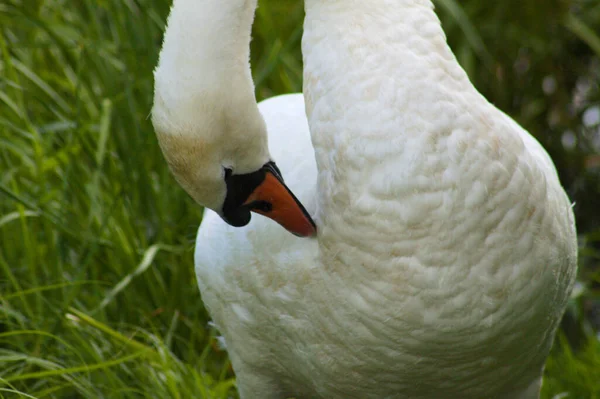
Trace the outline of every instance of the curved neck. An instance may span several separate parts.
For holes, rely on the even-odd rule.
[[[164,113],[164,118],[184,126],[205,122],[206,115],[214,112],[215,104],[245,103],[245,107],[251,108],[252,112],[258,114],[249,61],[251,31],[257,0],[175,0],[168,20],[158,66],[155,72],[155,111]]]

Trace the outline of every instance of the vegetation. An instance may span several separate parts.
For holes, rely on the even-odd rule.
[[[219,346],[196,287],[192,261],[193,240],[202,212],[173,181],[160,154],[148,117],[152,98],[152,74],[169,5],[167,0],[3,0],[0,4],[0,270],[0,398],[234,398],[236,384],[225,354]],[[595,336],[599,328],[600,244],[600,154],[600,3],[594,0],[507,0],[500,2],[437,0],[436,4],[453,49],[476,85],[486,96],[536,135],[554,157],[564,184],[575,201],[581,241],[580,282],[547,367],[543,398],[600,398],[600,345]],[[300,48],[303,8],[300,0],[261,0],[251,49],[258,98],[301,90],[302,69]]]

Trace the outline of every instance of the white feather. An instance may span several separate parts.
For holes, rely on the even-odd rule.
[[[450,51],[430,1],[400,0],[307,0],[304,40],[304,93],[273,98],[258,105],[268,132],[269,149],[288,185],[315,218],[319,229],[317,240],[295,238],[269,219],[255,215],[249,226],[233,229],[208,209],[198,233],[195,258],[198,281],[204,301],[226,341],[242,398],[501,398],[538,398],[543,367],[574,281],[578,257],[573,212],[550,159],[538,142],[506,115],[494,107],[476,91]],[[163,101],[174,111],[166,126],[193,117],[177,97],[193,95],[194,79],[202,80],[207,68],[221,70],[229,77],[232,57],[212,57],[215,41],[247,59],[248,34],[256,1],[230,0],[177,0],[170,20],[165,43],[160,62],[167,66],[173,45],[185,54],[189,85],[179,82],[175,71],[166,67]],[[177,20],[200,4],[205,5],[203,20],[218,16],[209,32]],[[238,99],[235,88],[202,98],[218,108]],[[193,52],[198,45],[209,48],[203,53]],[[243,126],[245,113],[235,121]]]

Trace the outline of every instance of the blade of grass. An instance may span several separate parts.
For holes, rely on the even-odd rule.
[[[600,57],[600,37],[593,29],[586,25],[584,21],[583,21],[574,14],[570,13],[564,23],[565,27],[589,46],[594,50],[598,57]]]
[[[119,365],[123,363],[129,362],[135,359],[146,355],[150,349],[136,352],[135,353],[112,360],[90,365],[53,370],[49,370],[24,374],[20,375],[16,375],[5,378],[5,381],[10,382],[20,381],[30,379],[38,379],[46,377],[60,377],[65,375],[84,372],[88,372],[101,369],[105,369]]]
[[[128,286],[135,277],[140,275],[149,269],[156,255],[163,247],[159,244],[154,244],[146,250],[141,261],[134,270],[134,271],[125,276],[106,296],[94,311],[95,312],[102,309],[112,302],[116,296]]]

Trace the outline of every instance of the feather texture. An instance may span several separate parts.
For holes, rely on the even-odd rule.
[[[578,256],[573,211],[548,154],[532,136],[478,93],[450,51],[430,0],[307,0],[304,40],[304,93],[273,98],[258,105],[266,127],[271,157],[278,163],[286,182],[318,223],[318,238],[310,240],[296,238],[268,219],[256,215],[247,227],[233,229],[208,209],[198,233],[195,255],[197,279],[206,305],[225,339],[243,398],[510,398],[538,398],[543,367],[574,281]],[[183,51],[199,42],[210,48],[213,36],[247,61],[248,29],[229,29],[241,20],[249,26],[255,1],[219,0],[224,9],[213,9],[215,1],[200,1],[219,16],[215,31],[183,31],[175,17],[178,6],[182,17],[195,1],[177,0],[167,29],[179,29],[178,45]],[[208,68],[235,74],[228,57],[217,57],[210,50],[185,64],[191,82]],[[235,88],[225,85],[222,90],[201,100],[218,108],[237,99]],[[245,7],[243,15],[221,12],[235,6]],[[175,83],[171,98],[176,99],[183,87]],[[244,124],[244,112],[235,123]],[[171,55],[163,49],[162,61]]]

